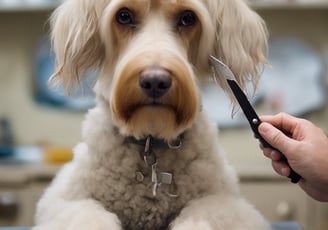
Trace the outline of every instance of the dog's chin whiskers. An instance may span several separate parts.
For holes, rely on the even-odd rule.
[[[132,115],[133,117],[133,113],[138,110],[146,107],[150,108],[153,107],[155,109],[161,107],[167,107],[169,108],[171,106],[168,106],[162,103],[154,101],[150,102],[144,103],[141,103],[128,106],[124,112],[123,113],[127,119],[128,120]]]

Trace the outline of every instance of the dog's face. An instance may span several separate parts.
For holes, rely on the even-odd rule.
[[[139,138],[147,135],[151,135],[169,140],[175,138],[193,124],[201,106],[198,85],[198,80],[210,77],[211,71],[208,60],[210,54],[214,55],[222,60],[230,67],[237,77],[239,84],[243,86],[247,79],[256,82],[258,64],[265,61],[263,53],[266,47],[266,34],[263,22],[255,13],[248,8],[242,0],[99,0],[95,1],[85,0],[68,0],[53,14],[52,23],[54,48],[57,56],[57,63],[58,71],[54,76],[68,86],[76,84],[79,80],[82,73],[88,69],[95,68],[99,69],[99,74],[95,88],[96,93],[106,99],[110,107],[114,121],[123,135],[132,135]]]

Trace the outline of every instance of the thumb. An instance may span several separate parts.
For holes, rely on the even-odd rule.
[[[270,124],[266,122],[262,122],[260,125],[258,130],[262,137],[270,144],[275,148],[281,152],[285,154],[289,148],[290,149],[291,149],[294,143],[294,140],[285,135],[283,132]]]

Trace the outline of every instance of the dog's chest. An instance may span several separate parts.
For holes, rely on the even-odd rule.
[[[138,156],[133,163],[128,163],[121,159],[119,167],[111,168],[101,180],[97,180],[99,184],[92,189],[93,198],[101,202],[107,210],[114,213],[119,217],[124,229],[135,230],[141,230],[168,229],[168,226],[174,219],[185,205],[199,194],[197,191],[190,191],[190,189],[186,189],[180,184],[192,184],[192,178],[188,178],[184,173],[180,173],[174,166],[167,164],[161,164],[160,158],[155,170],[153,165],[146,165]],[[154,182],[154,175],[158,180]],[[194,190],[198,187],[194,185]],[[106,169],[102,169],[104,172]]]
[[[185,205],[184,201],[178,198],[173,198],[163,194],[157,194],[155,198],[151,193],[141,195],[135,190],[136,194],[128,199],[117,200],[106,205],[107,210],[115,213],[119,218],[122,224],[123,229],[130,230],[141,230],[168,229],[169,224],[174,220],[181,210]]]

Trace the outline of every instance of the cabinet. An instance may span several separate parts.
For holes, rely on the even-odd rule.
[[[241,191],[244,196],[251,201],[254,206],[268,219],[275,222],[288,221],[295,221],[301,225],[304,230],[327,230],[328,228],[327,223],[323,223],[327,218],[327,213],[320,209],[320,203],[314,201],[310,198],[298,187],[286,181],[264,181],[260,182],[252,181],[242,181],[241,186]]]

